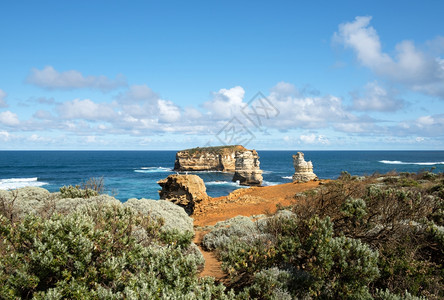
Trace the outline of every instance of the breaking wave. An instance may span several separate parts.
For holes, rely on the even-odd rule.
[[[172,172],[172,170],[171,168],[159,167],[142,167],[139,169],[134,170],[135,172],[142,173],[153,173],[168,172]]]
[[[274,186],[280,184],[282,183],[277,182],[273,182],[265,181],[265,179],[262,183],[262,186]]]
[[[444,164],[444,162],[410,162],[394,161],[386,160],[382,160],[378,162],[385,164],[402,165],[419,165],[426,166],[435,165],[439,165]]]
[[[205,185],[209,185],[222,186],[222,185],[224,186],[241,187],[246,187],[248,186],[243,186],[237,183],[238,182],[222,181],[208,181],[210,182],[205,182]]]
[[[292,180],[293,179],[292,176],[282,176],[281,178],[285,179],[289,179]]]
[[[14,189],[31,186],[32,187],[38,187],[43,186],[49,184],[45,182],[39,182],[37,177],[32,177],[34,178],[16,178],[4,179],[0,179],[0,190],[5,190]]]

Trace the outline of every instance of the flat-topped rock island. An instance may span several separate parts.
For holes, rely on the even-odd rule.
[[[233,172],[234,175],[232,180],[242,185],[249,185],[260,186],[262,183],[262,172],[260,169],[259,157],[256,151],[247,149],[241,145],[231,145],[229,146],[207,147],[200,148],[200,147],[179,151],[176,153],[176,157],[174,169],[176,171],[212,171]]]

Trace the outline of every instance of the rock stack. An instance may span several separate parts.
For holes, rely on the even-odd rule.
[[[206,188],[204,182],[199,176],[195,175],[169,175],[168,177],[157,182],[163,188],[159,192],[160,198],[170,201],[184,208],[186,212],[190,215],[194,212],[194,209],[197,203],[209,198],[206,192]]]
[[[242,185],[261,186],[263,178],[262,175],[262,171],[259,166],[260,165],[258,153],[254,150],[248,150],[246,151],[236,151],[235,158],[235,173],[232,180],[234,182],[238,181]]]
[[[299,152],[295,155],[293,155],[293,163],[295,170],[295,172],[293,176],[293,182],[307,182],[311,180],[316,180],[319,178],[313,172],[313,166],[311,161],[306,162],[304,159],[304,154],[301,152]]]
[[[235,151],[249,151],[241,145],[233,145],[231,146],[206,147],[200,148],[200,147],[179,151],[176,153],[176,157],[174,169],[176,171],[214,171],[235,172]]]

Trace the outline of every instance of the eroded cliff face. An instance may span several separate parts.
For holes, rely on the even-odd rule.
[[[174,170],[179,171],[214,171],[235,172],[235,155],[236,151],[247,151],[247,149],[240,145],[236,145],[234,146],[227,146],[196,148],[184,150],[177,152],[176,155]]]
[[[238,181],[242,185],[258,186],[262,184],[263,179],[262,174],[262,170],[260,170],[260,166],[259,157],[255,150],[247,150],[245,151],[236,151],[235,156],[235,173],[232,180],[234,182]]]
[[[196,175],[169,175],[168,177],[157,182],[163,188],[159,193],[161,199],[167,200],[171,202],[184,208],[186,212],[190,215],[194,212],[194,209],[197,203],[209,198],[206,192],[206,188],[204,183],[202,179]]]
[[[311,161],[306,162],[304,158],[304,154],[301,152],[299,152],[295,155],[293,155],[293,162],[295,170],[295,172],[293,176],[293,182],[307,182],[311,180],[316,180],[319,178],[313,172],[313,166]]]

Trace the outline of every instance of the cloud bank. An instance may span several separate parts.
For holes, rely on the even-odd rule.
[[[110,79],[105,76],[85,76],[78,71],[72,70],[61,72],[57,71],[51,66],[46,66],[41,70],[33,68],[27,78],[25,82],[47,89],[63,89],[67,90],[83,88],[98,89],[98,90],[107,91],[113,90],[127,85],[126,79],[123,75],[119,75],[114,79]]]
[[[444,59],[438,56],[444,54],[443,37],[437,37],[435,40],[428,43],[430,51],[426,52],[416,47],[413,41],[406,40],[398,43],[395,48],[395,55],[393,57],[383,51],[378,33],[370,24],[372,16],[357,16],[354,21],[340,24],[338,30],[334,35],[334,40],[353,50],[359,63],[373,71],[375,74],[393,82],[402,84],[414,91],[415,91],[438,97],[444,100]]]

